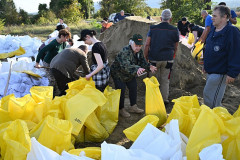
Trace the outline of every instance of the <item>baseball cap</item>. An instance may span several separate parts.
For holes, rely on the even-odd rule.
[[[134,34],[132,38],[132,39],[135,43],[137,45],[143,45],[143,37],[139,34]]]

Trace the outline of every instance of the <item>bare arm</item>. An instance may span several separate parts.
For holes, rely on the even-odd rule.
[[[237,21],[236,16],[235,18],[231,18],[229,19],[231,23],[236,25],[237,23]]]
[[[88,80],[94,75],[98,73],[104,66],[102,59],[100,54],[94,53],[94,56],[97,62],[97,67],[94,71],[87,75],[86,76],[87,81]]]
[[[205,43],[207,37],[210,31],[211,27],[209,26],[205,28],[202,35],[201,36],[199,40],[203,43]]]
[[[147,62],[148,60],[148,55],[151,41],[151,37],[147,37],[144,50],[144,56],[146,60]]]

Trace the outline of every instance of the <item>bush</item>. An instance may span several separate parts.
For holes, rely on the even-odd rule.
[[[4,28],[4,23],[5,25],[4,19],[0,19],[0,33]]]
[[[240,18],[240,11],[238,12],[236,12],[238,18]]]
[[[90,22],[90,25],[94,27],[94,28],[101,29],[102,27],[101,23],[99,23],[95,20],[94,20]]]

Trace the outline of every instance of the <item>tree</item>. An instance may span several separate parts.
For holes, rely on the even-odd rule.
[[[199,25],[202,25],[203,23],[201,15],[201,10],[205,9],[209,4],[204,2],[203,0],[162,0],[161,7],[161,9],[171,8],[169,9],[172,11],[173,17],[173,21],[174,23],[181,19],[183,17],[187,17],[189,21],[190,21]]]
[[[5,23],[8,24],[17,24],[18,22],[18,13],[17,11],[14,3],[13,0],[0,0],[0,19],[5,19]]]
[[[28,13],[22,9],[20,9],[19,14],[19,23],[28,24],[30,24],[31,23]]]
[[[81,12],[83,12],[84,16],[84,18],[88,19],[88,17],[89,19],[91,15],[94,10],[94,4],[93,0],[78,0],[78,1],[81,5]]]
[[[123,10],[127,13],[136,14],[134,15],[143,16],[147,13],[143,12],[143,11],[147,5],[146,6],[145,0],[103,0],[100,2],[101,8],[100,13],[102,17],[107,17],[112,13],[121,12],[119,11]]]
[[[47,4],[39,4],[38,9],[38,13],[41,17],[44,13],[44,12],[48,11]]]

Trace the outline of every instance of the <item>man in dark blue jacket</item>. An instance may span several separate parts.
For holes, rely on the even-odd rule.
[[[145,46],[144,53],[145,58],[150,61],[151,64],[156,66],[157,67],[157,71],[155,75],[158,80],[160,84],[160,89],[164,102],[167,103],[169,102],[168,98],[169,92],[169,76],[171,68],[173,64],[173,59],[175,52],[176,54],[177,47],[179,40],[179,36],[178,29],[170,24],[171,18],[172,18],[172,14],[170,10],[166,9],[162,11],[161,18],[161,23],[157,25],[154,25],[150,26],[150,31],[149,29],[148,35]]]
[[[227,6],[219,6],[214,7],[212,16],[213,26],[207,38],[206,42],[206,46],[204,54],[204,68],[207,74],[207,78],[205,87],[203,93],[204,103],[211,108],[213,108],[217,106],[221,106],[221,102],[225,92],[226,85],[233,82],[240,72],[240,32],[237,27],[233,26],[229,23],[230,14],[230,10]]]
[[[121,9],[120,14],[118,12],[114,18],[114,21],[115,23],[121,20],[122,20],[127,16],[125,15],[123,9],[122,11]]]

